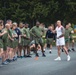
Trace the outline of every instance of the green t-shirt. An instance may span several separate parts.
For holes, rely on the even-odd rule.
[[[7,33],[2,36],[3,41],[7,41],[8,37],[8,31],[5,27],[5,29],[3,29],[3,31],[7,31]]]
[[[41,37],[43,35],[42,32],[43,34],[43,29],[36,26],[35,26],[29,31],[37,38]]]
[[[8,33],[10,36],[11,38],[12,36],[12,29],[8,29]]]
[[[73,34],[70,32],[74,30],[73,29],[72,27],[69,28],[70,36],[72,39]]]
[[[24,32],[24,28],[20,28],[21,33],[23,36]]]
[[[65,38],[69,38],[70,33],[69,29],[65,29]]]
[[[2,30],[0,30],[0,33],[2,33]],[[0,36],[0,39],[2,39],[2,36]]]
[[[26,34],[26,38],[30,38],[30,32],[28,28],[24,28],[23,32]]]

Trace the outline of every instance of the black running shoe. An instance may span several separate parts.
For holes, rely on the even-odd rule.
[[[42,56],[45,57],[47,56],[43,53]]]
[[[25,56],[28,57],[32,57],[29,55]]]
[[[36,53],[36,57],[39,57],[38,53]]]
[[[17,57],[15,57],[14,56],[13,61],[17,61]]]
[[[68,48],[68,52],[71,52],[70,48],[69,50]]]
[[[53,52],[49,51],[50,54]]]
[[[74,47],[73,49],[72,47],[72,51],[75,51]]]
[[[62,52],[64,52],[64,50],[62,48]]]
[[[24,59],[25,58],[28,56],[24,55]]]
[[[23,57],[24,56],[20,56],[21,60]]]
[[[10,59],[6,59],[6,61],[10,63],[11,62]]]
[[[17,58],[20,58],[20,56],[17,56]]]

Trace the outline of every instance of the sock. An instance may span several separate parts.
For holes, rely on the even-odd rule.
[[[44,50],[45,52],[45,49]]]
[[[51,51],[51,50],[52,49],[48,50]]]

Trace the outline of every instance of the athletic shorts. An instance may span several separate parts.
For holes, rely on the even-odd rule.
[[[65,45],[65,39],[66,38],[62,37],[58,39],[56,39],[56,46],[61,46]]]
[[[43,45],[43,39],[41,38],[35,38],[35,44],[39,44]]]
[[[0,39],[0,48],[3,48],[3,41],[4,40]]]
[[[69,38],[65,38],[65,43],[69,43],[70,39]]]
[[[53,42],[53,38],[47,38],[47,44],[52,44]]]

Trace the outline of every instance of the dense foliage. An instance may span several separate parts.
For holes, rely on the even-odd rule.
[[[66,22],[70,22],[76,24],[76,0],[0,0],[0,19],[2,19],[6,21],[8,19],[13,19],[11,20],[19,22],[21,21],[31,23],[29,24],[34,25],[36,20],[40,20],[39,21],[43,22],[48,25],[48,24],[53,23],[57,22],[55,21],[59,19],[61,20],[61,21],[65,23]]]

